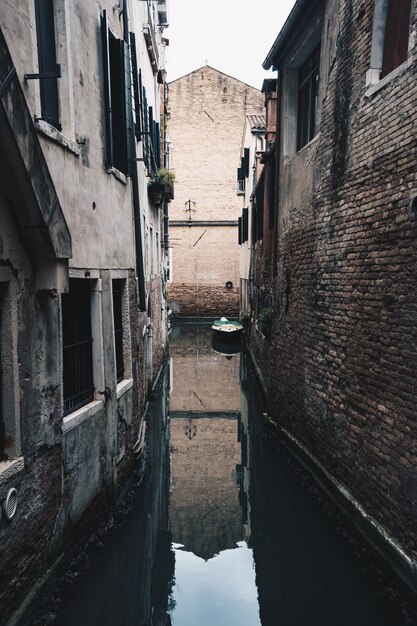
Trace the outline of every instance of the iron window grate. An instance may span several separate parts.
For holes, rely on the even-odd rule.
[[[91,304],[90,281],[81,279],[70,279],[69,292],[62,295],[63,358],[64,416],[86,404],[94,399],[92,355]]]
[[[123,280],[118,279],[112,281],[113,299],[113,313],[114,325],[115,347],[116,369],[117,383],[121,382],[124,378],[123,332],[122,300],[123,292]]]

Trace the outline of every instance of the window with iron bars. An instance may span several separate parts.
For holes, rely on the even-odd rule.
[[[88,403],[94,399],[92,345],[91,308],[91,282],[83,279],[69,279],[69,292],[62,295],[62,324],[63,346],[63,380],[64,402],[64,416]]]
[[[115,339],[115,347],[116,369],[117,383],[121,382],[124,378],[124,365],[123,342],[123,322],[122,305],[124,280],[118,279],[112,280],[113,308],[114,335]]]
[[[3,419],[3,396],[2,392],[3,386],[3,361],[2,357],[3,353],[2,348],[2,334],[3,330],[2,325],[2,287],[0,284],[0,462],[8,458],[5,452],[5,425]]]

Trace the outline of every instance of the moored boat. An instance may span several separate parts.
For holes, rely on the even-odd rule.
[[[214,322],[212,326],[212,331],[213,329],[215,335],[221,336],[223,337],[232,336],[234,337],[240,335],[243,330],[243,326],[239,322],[228,320],[225,316]]]

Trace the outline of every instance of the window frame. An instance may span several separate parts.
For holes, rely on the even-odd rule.
[[[134,161],[132,85],[131,63],[129,45],[122,39],[115,37],[109,27],[106,9],[101,16],[101,36],[103,68],[104,109],[105,125],[105,163],[108,168],[114,168],[127,176],[131,174]]]
[[[3,448],[0,452],[0,463],[5,460],[10,461],[20,457],[21,453],[20,399],[18,344],[17,286],[12,273],[8,268],[0,268],[0,367],[1,371],[0,380],[1,389],[0,394],[0,418],[4,426],[4,439]],[[9,439],[10,443],[6,444]]]
[[[372,95],[375,90],[371,87],[382,86],[394,77],[410,64],[410,28],[412,12],[412,0],[410,0],[410,5],[409,22],[407,44],[406,46],[407,50],[403,55],[403,60],[389,71],[383,71],[384,63],[384,55],[386,48],[386,43],[387,29],[389,14],[390,0],[374,0],[374,6],[372,32],[372,37],[370,67],[366,75],[366,86],[372,89],[365,95]]]
[[[55,23],[55,4],[54,0],[34,0],[35,6],[36,39],[37,43],[39,74],[50,73],[56,73],[57,65],[57,53]],[[60,121],[60,108],[58,88],[58,78],[39,78],[39,84],[41,111],[41,119],[60,131],[62,127]]]
[[[112,279],[112,301],[113,321],[114,343],[114,348],[116,372],[116,383],[118,384],[125,379],[125,368],[124,345],[124,328],[123,311],[125,284],[125,279]]]
[[[320,63],[321,43],[318,43],[298,70],[297,107],[297,152],[305,146],[316,136],[317,132],[318,102],[319,96],[320,74]]]
[[[63,411],[64,417],[88,404],[94,400],[95,396],[93,359],[93,337],[91,291],[91,281],[87,279],[69,278],[69,291],[62,294],[61,305],[62,327],[62,370],[63,392]],[[74,327],[76,320],[79,324],[80,316],[76,318],[74,314],[76,307],[80,313],[80,307],[84,307],[83,313],[85,317],[84,321],[88,319],[88,325],[83,336],[79,335],[80,326]],[[82,372],[77,377],[87,379],[84,383],[74,380],[74,357],[77,362],[81,361]],[[82,296],[78,299],[77,303],[75,296]],[[77,341],[75,341],[75,334],[78,334]]]

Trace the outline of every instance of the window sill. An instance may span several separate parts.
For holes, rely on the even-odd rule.
[[[123,380],[119,383],[118,384],[116,388],[116,398],[118,399],[122,396],[133,387],[133,380],[134,379],[130,378],[129,379],[125,379]]]
[[[376,70],[369,70],[367,76],[367,89],[365,93],[365,97],[371,98],[388,84],[406,72],[412,65],[412,59],[408,58],[405,62],[400,65],[387,75],[374,84],[369,84],[368,80],[372,80],[373,72]]]
[[[12,460],[4,461],[0,462],[0,487],[4,485],[8,481],[21,471],[24,469],[24,457],[20,457]]]
[[[104,399],[102,400],[93,401],[68,415],[63,418],[62,431],[64,434],[83,423],[83,422],[97,414],[98,412],[104,408],[105,403]]]
[[[127,176],[124,174],[119,170],[113,167],[109,167],[108,169],[107,167],[107,173],[112,175],[120,182],[125,185],[127,185]]]
[[[306,151],[308,151],[318,140],[320,136],[320,132],[318,132],[310,141],[297,151],[295,153],[287,155],[284,155],[284,163],[286,164],[301,155]]]
[[[69,151],[78,157],[80,154],[80,149],[77,143],[64,135],[53,126],[43,120],[39,119],[35,119],[35,127],[39,132]]]

